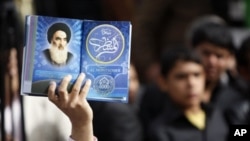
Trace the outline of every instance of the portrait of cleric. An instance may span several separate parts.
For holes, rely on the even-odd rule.
[[[71,36],[71,31],[68,25],[64,23],[56,23],[52,25],[51,25],[48,30],[47,33],[47,39],[49,43],[49,47],[47,49],[43,50],[45,57],[52,65],[57,66],[64,66],[73,58],[73,54],[68,51],[68,44],[70,40]]]

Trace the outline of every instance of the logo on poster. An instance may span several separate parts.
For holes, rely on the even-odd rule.
[[[104,25],[100,25],[92,29],[90,33],[88,35],[86,43],[86,46],[88,54],[95,62],[103,64],[108,64],[113,62],[120,58],[121,54],[122,55],[125,45],[124,37],[123,36],[120,30],[114,26],[113,25],[103,24]]]
[[[98,76],[94,81],[94,88],[97,92],[99,94],[103,95],[107,95],[113,91],[115,86],[115,82],[113,78],[111,76],[105,75],[100,75],[102,76]]]

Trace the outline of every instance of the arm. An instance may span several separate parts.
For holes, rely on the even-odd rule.
[[[80,74],[71,91],[72,92],[68,92],[67,89],[69,83],[71,79],[71,76],[69,75],[63,78],[62,82],[58,88],[58,94],[55,93],[56,87],[56,83],[52,82],[49,88],[48,92],[48,96],[49,100],[53,103],[64,113],[68,116],[71,122],[72,126],[71,138],[74,140],[79,141],[93,141],[93,128],[92,126],[93,114],[92,110],[87,101],[86,98],[88,92],[91,84],[91,80],[87,80],[85,85],[81,88],[82,81],[84,80],[85,76],[84,74]]]

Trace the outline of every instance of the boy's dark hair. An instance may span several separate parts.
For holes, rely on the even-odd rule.
[[[179,46],[175,47],[171,47],[166,49],[163,53],[161,59],[161,75],[166,76],[168,75],[170,71],[171,71],[178,61],[193,62],[199,64],[203,66],[200,56],[193,50],[190,48],[182,46]]]
[[[236,55],[237,62],[238,66],[242,66],[247,67],[250,71],[250,36],[249,36],[244,39],[243,40],[241,45],[239,49],[237,50]]]
[[[194,29],[193,28],[191,39],[191,44],[194,48],[198,46],[200,44],[204,42],[208,42],[212,44],[216,45],[222,48],[226,49],[230,52],[234,54],[235,53],[235,49],[233,41],[233,37],[231,32],[229,28],[226,24],[212,22],[206,21],[208,22],[204,22],[198,26]]]

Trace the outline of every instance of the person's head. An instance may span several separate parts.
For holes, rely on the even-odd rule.
[[[185,47],[173,47],[171,48],[166,50],[163,54],[161,60],[161,86],[162,90],[169,94],[169,95],[173,100],[174,101],[180,105],[185,108],[200,104],[202,95],[203,95],[205,88],[205,72],[200,57],[192,49]]]
[[[54,62],[58,64],[62,64],[66,62],[67,58],[67,56],[68,50],[67,45],[71,37],[71,35],[70,28],[64,23],[55,23],[48,29],[47,36],[48,41],[50,44],[50,52],[51,58]]]
[[[237,51],[236,55],[237,61],[237,66],[239,74],[247,81],[250,82],[250,36],[249,36],[245,38],[242,43],[240,47]]]
[[[192,32],[191,42],[191,46],[201,55],[203,63],[204,64],[207,77],[207,80],[211,82],[218,82],[218,81],[223,73],[229,68],[230,62],[234,57],[235,47],[234,49],[233,38],[231,31],[230,33],[229,27],[224,24],[213,22],[209,22],[209,21],[201,24],[194,28]]]
[[[193,37],[194,30],[195,30],[200,26],[203,24],[209,23],[224,24],[224,25],[226,24],[225,20],[218,16],[213,14],[208,14],[210,15],[205,15],[197,18],[193,21],[187,29],[185,37],[186,42],[189,46],[191,43],[191,41]]]

